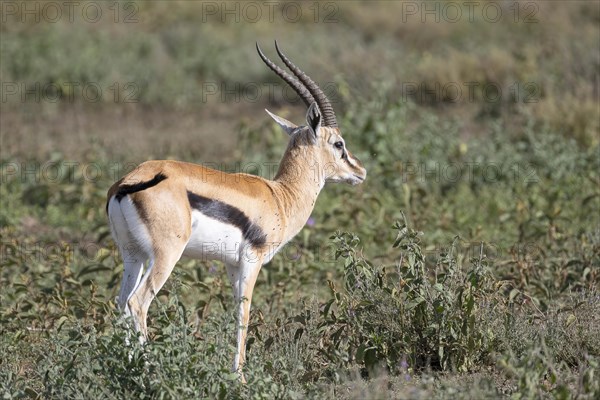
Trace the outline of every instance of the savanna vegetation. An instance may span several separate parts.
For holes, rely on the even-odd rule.
[[[597,399],[600,395],[600,42],[600,7],[597,2],[474,2],[471,11],[461,2],[279,2],[270,9],[255,1],[260,17],[243,2],[80,2],[70,20],[65,7],[57,18],[51,2],[7,2],[2,2],[0,72],[2,82],[0,172],[0,388],[3,398],[344,398],[409,398],[413,399],[510,398]],[[120,319],[115,304],[123,264],[109,233],[104,207],[107,187],[138,163],[149,158],[172,158],[271,177],[288,140],[262,110],[266,107],[298,123],[306,109],[259,60],[254,49],[256,40],[274,59],[273,39],[277,39],[286,53],[328,91],[349,149],[364,162],[369,174],[362,186],[327,185],[305,229],[260,273],[255,292],[248,343],[247,386],[229,371],[234,352],[235,320],[232,294],[221,263],[181,260],[149,312],[150,343],[125,345],[127,322]]]

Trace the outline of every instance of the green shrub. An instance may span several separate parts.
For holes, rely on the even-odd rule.
[[[473,260],[465,274],[453,246],[439,258],[434,266],[426,267],[425,257],[419,243],[419,233],[408,226],[406,220],[396,223],[397,237],[392,247],[398,249],[396,271],[389,271],[389,267],[375,267],[361,256],[358,250],[359,238],[349,233],[339,233],[333,238],[337,244],[336,257],[341,258],[344,264],[344,290],[339,290],[330,282],[334,298],[330,301],[336,306],[337,314],[325,312],[324,316],[328,322],[344,329],[339,335],[345,337],[344,350],[349,353],[348,359],[355,361],[371,370],[381,363],[395,374],[408,366],[412,371],[427,368],[464,371],[469,370],[486,358],[494,338],[494,334],[478,321],[485,308],[495,307],[493,283],[484,254]]]

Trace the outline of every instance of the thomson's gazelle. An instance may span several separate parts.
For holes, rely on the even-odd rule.
[[[253,291],[261,266],[270,261],[277,252],[302,229],[311,213],[318,195],[326,182],[345,182],[356,186],[366,178],[366,171],[358,160],[347,150],[330,103],[321,89],[283,54],[275,43],[278,55],[294,75],[289,74],[266,57],[257,45],[258,53],[267,66],[292,87],[307,105],[306,126],[299,126],[267,111],[291,138],[273,181],[246,174],[229,174],[189,163],[166,160],[144,162],[112,186],[108,192],[107,209],[112,235],[120,250],[124,263],[124,272],[118,303],[124,313],[131,316],[136,330],[141,333],[140,340],[144,341],[147,334],[146,318],[149,306],[170,275],[176,263],[183,256],[224,261],[238,307],[237,353],[232,366],[240,372],[245,359],[245,342]]]

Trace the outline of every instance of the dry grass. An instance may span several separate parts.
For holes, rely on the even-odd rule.
[[[208,161],[229,160],[236,147],[236,132],[239,128],[240,122],[245,120],[254,125],[254,105],[239,104],[229,107],[202,108],[197,111],[158,108],[150,105],[138,104],[116,107],[109,105],[91,107],[85,103],[75,105],[33,106],[22,109],[7,110],[2,117],[2,159],[45,160],[55,153],[61,154],[63,158],[89,162],[100,155],[114,161],[139,162],[148,158],[167,158],[182,157]],[[264,123],[267,119],[261,115]]]

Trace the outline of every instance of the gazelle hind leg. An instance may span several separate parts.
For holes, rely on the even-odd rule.
[[[126,252],[122,251],[124,263],[124,268],[118,300],[119,309],[127,316],[131,315],[127,302],[134,290],[139,284],[141,280],[144,267],[144,263],[148,258],[144,255],[140,254],[133,256],[126,255]]]
[[[133,316],[128,305],[128,300],[137,286],[139,285],[142,276],[144,261],[141,257],[136,259],[129,259],[124,262],[124,270],[118,301],[118,305],[123,317],[127,318]],[[131,333],[128,328],[125,341],[128,346],[130,343]],[[135,321],[134,326],[135,328]]]
[[[127,300],[140,282],[145,262],[149,257],[148,252],[139,245],[139,241],[135,239],[131,231],[121,203],[114,198],[110,198],[108,205],[108,212],[110,223],[111,233],[119,249],[120,254],[123,261],[123,272],[119,294],[117,302],[122,318],[132,317]],[[132,212],[131,206],[124,201],[123,205],[128,213],[130,219],[135,223],[136,216]],[[131,334],[129,328],[126,332],[125,342],[129,346]]]
[[[118,200],[113,197],[109,201],[107,208],[112,235],[119,248],[120,253],[123,260],[124,268],[120,291],[118,299],[118,304],[121,311],[126,315],[131,315],[127,305],[127,300],[140,282],[142,275],[144,264],[151,256],[151,243],[150,238],[146,229],[144,229],[138,211],[132,201],[128,198]]]
[[[151,264],[143,275],[139,283],[127,300],[127,305],[133,319],[135,328],[141,334],[140,341],[142,343],[147,339],[147,314],[151,303],[165,283],[183,252],[184,243],[175,248],[171,247],[171,251],[157,251]]]

